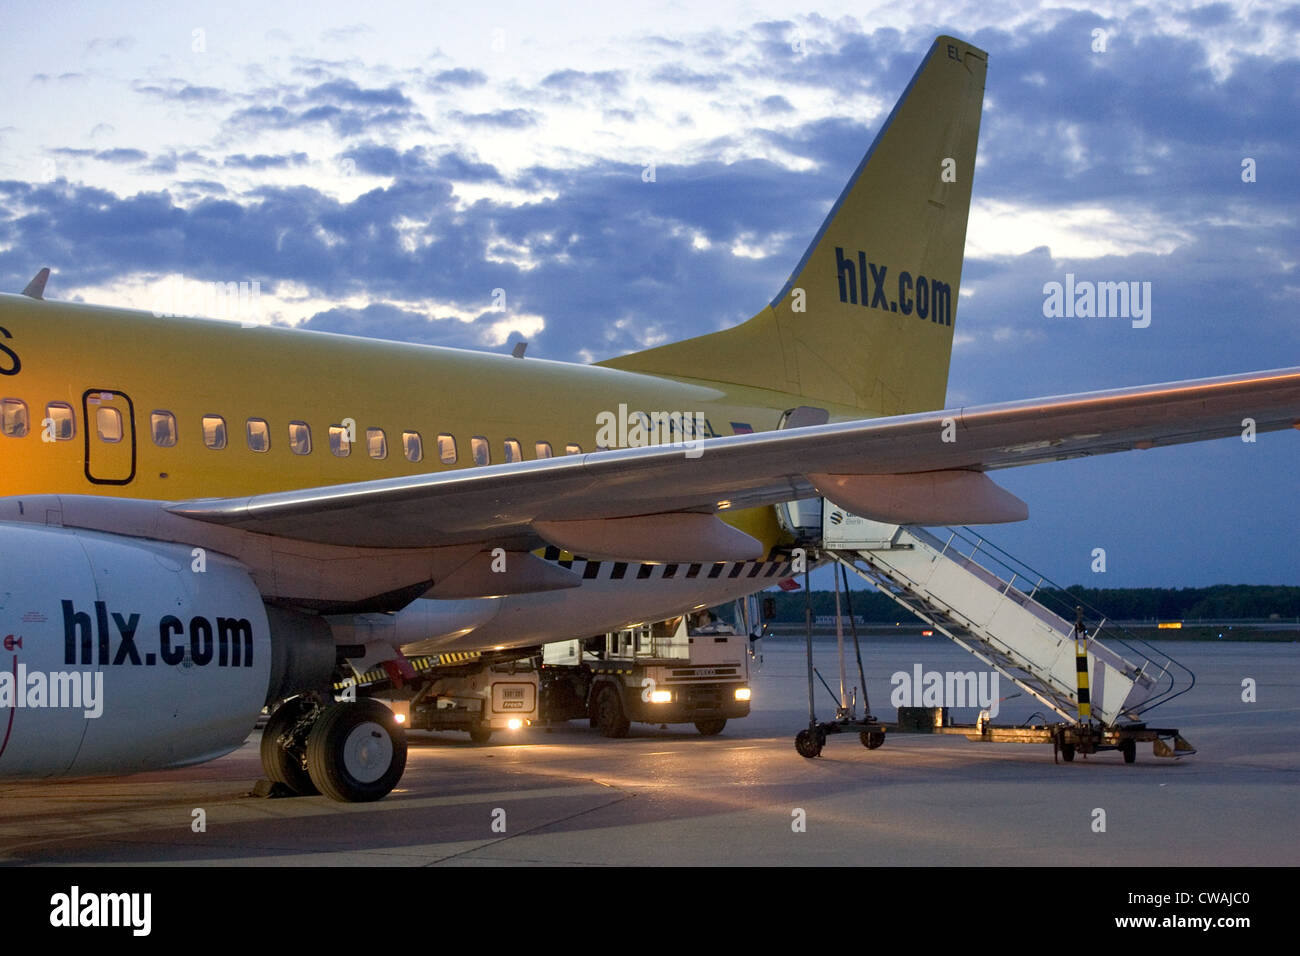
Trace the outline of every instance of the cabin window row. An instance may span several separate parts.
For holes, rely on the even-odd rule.
[[[0,403],[0,434],[9,437],[23,437],[30,433],[30,416],[26,403],[18,399],[2,399]],[[49,403],[45,409],[49,429],[55,442],[72,440],[76,433],[74,408],[65,403]],[[174,447],[180,439],[176,416],[170,411],[156,410],[150,413],[150,433],[154,444],[160,447]],[[95,426],[99,439],[107,443],[120,442],[126,433],[119,409],[105,406],[95,409]],[[200,422],[205,446],[213,450],[225,449],[229,443],[229,430],[225,417],[218,415],[204,415]],[[245,421],[245,437],[248,448],[257,453],[269,452],[272,444],[271,427],[265,419],[250,418]],[[301,421],[290,421],[287,430],[287,446],[295,455],[309,455],[313,449],[311,425]],[[349,457],[352,452],[352,430],[340,424],[328,426],[328,442],[331,453],[337,457]],[[378,460],[387,459],[389,452],[386,430],[379,428],[366,428],[363,443],[368,457]],[[456,439],[451,434],[439,433],[435,439],[438,461],[451,466],[457,463],[459,455]],[[404,457],[413,464],[424,459],[423,439],[419,431],[403,431],[401,440]],[[470,438],[470,456],[475,465],[491,464],[491,447],[488,439],[481,435]],[[524,456],[521,441],[507,438],[503,443],[504,462],[522,461]],[[540,459],[554,457],[550,442],[534,442],[534,457]],[[565,444],[565,454],[581,454],[580,444]]]

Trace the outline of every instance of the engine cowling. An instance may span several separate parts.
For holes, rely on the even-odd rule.
[[[25,778],[133,772],[186,765],[212,759],[237,748],[246,739],[266,698],[272,670],[271,631],[265,606],[245,567],[216,552],[194,553],[188,547],[76,530],[0,523],[0,778]]]

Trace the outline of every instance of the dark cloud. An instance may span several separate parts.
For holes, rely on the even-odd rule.
[[[114,163],[129,163],[140,162],[147,158],[148,154],[141,150],[130,148],[117,148],[98,150],[79,148],[56,148],[51,151],[57,154],[85,158],[92,158],[99,161]]]
[[[75,72],[65,72],[58,74],[38,73],[33,75],[32,82],[44,83],[81,80],[86,78],[85,73]]]
[[[550,73],[540,83],[544,89],[569,93],[589,95],[595,93],[611,95],[618,93],[626,83],[626,74],[622,71],[603,71],[589,72],[571,69]]]
[[[361,144],[342,153],[340,158],[354,163],[356,171],[366,174],[380,176],[402,176],[412,180],[432,178],[463,182],[502,181],[502,176],[495,167],[457,152],[443,153],[433,157],[424,147],[415,147],[403,153],[391,147],[374,144]]]
[[[226,194],[227,190],[225,186],[219,182],[211,180],[184,180],[176,183],[176,187],[200,193],[208,193],[216,195]]]
[[[261,170],[273,168],[285,168],[305,164],[308,159],[306,152],[294,152],[287,154],[272,155],[260,154],[249,156],[241,153],[226,156],[222,164],[227,167],[255,170]]]
[[[241,131],[284,130],[323,125],[331,127],[337,135],[346,137],[384,127],[401,127],[414,118],[414,111],[405,107],[377,109],[349,108],[332,105],[318,105],[301,111],[282,106],[255,106],[236,111],[226,120],[227,126]]]
[[[689,87],[705,91],[715,91],[730,79],[722,73],[701,73],[677,64],[662,66],[651,74],[651,80],[676,86]]]
[[[353,81],[343,80],[333,80],[318,85],[307,91],[304,98],[308,101],[324,101],[359,106],[410,107],[412,102],[395,86],[384,88],[363,88]]]
[[[430,78],[429,85],[431,89],[438,90],[445,88],[467,88],[481,86],[487,82],[487,76],[482,71],[460,68],[439,71]]]
[[[229,101],[233,98],[227,92],[215,87],[194,85],[178,80],[173,79],[164,84],[135,84],[134,89],[138,92],[164,99],[187,103],[220,103]]]
[[[765,110],[771,113],[789,113],[794,112],[794,108],[784,96],[778,95],[771,95],[760,101],[760,106]]]
[[[448,114],[449,117],[466,125],[475,126],[487,126],[511,129],[518,129],[536,125],[538,121],[537,114],[530,110],[517,108],[500,110],[484,113],[466,113],[459,111],[453,111]]]

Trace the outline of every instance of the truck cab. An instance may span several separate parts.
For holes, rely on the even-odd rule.
[[[702,610],[651,624],[640,625],[594,637],[544,645],[540,673],[543,720],[567,720],[585,716],[608,737],[625,737],[632,722],[659,724],[692,723],[702,735],[720,734],[728,720],[747,717],[750,709],[749,664],[752,651],[750,635]]]

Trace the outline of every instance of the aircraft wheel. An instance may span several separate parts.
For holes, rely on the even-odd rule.
[[[694,724],[699,733],[706,736],[716,735],[725,728],[727,721],[726,717],[717,719],[696,720]]]
[[[815,735],[806,729],[800,731],[797,735],[795,741],[796,750],[802,756],[809,759],[818,757],[822,751],[825,741],[824,734],[819,732]]]
[[[479,745],[483,745],[488,743],[492,735],[492,730],[490,726],[480,724],[473,727],[468,731],[472,742]]]
[[[877,731],[873,732],[863,731],[860,734],[860,740],[864,747],[868,749],[876,749],[882,746],[885,741],[885,734]]]
[[[1061,757],[1064,762],[1072,762],[1075,756],[1076,750],[1075,744],[1069,743],[1060,743],[1060,751]]]
[[[597,703],[597,722],[604,736],[614,738],[626,737],[630,728],[630,722],[624,713],[619,694],[616,688],[608,684],[601,689]]]
[[[295,725],[314,708],[314,704],[309,698],[297,697],[282,702],[271,715],[263,729],[260,750],[261,761],[267,777],[272,783],[280,783],[299,795],[313,795],[319,792],[304,766],[306,747],[305,740],[307,733],[301,732],[283,743],[280,738],[295,729]]]
[[[312,780],[323,794],[341,802],[370,802],[386,796],[400,780],[406,764],[407,748],[404,732],[396,722],[392,711],[378,700],[363,699],[353,702],[337,703],[327,708],[314,725],[307,739],[307,768]]]
[[[1123,759],[1126,764],[1131,764],[1135,762],[1136,758],[1136,741],[1132,739],[1128,739],[1121,742],[1119,748],[1123,756]]]

